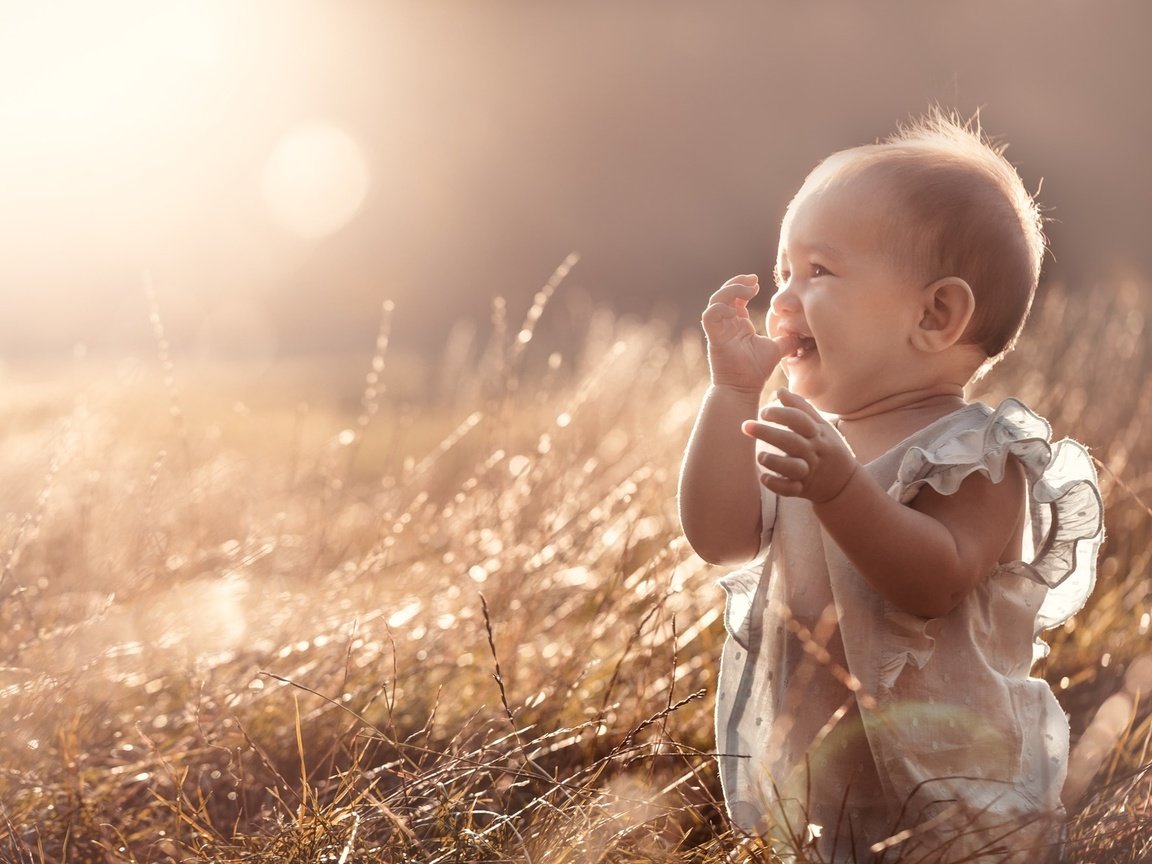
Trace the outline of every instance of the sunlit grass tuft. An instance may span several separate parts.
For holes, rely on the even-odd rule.
[[[725,826],[712,757],[712,695],[722,633],[717,572],[692,555],[678,532],[674,498],[679,459],[707,374],[699,338],[599,313],[578,325],[587,336],[574,354],[542,344],[535,327],[557,282],[544,290],[521,328],[502,322],[482,359],[445,358],[458,370],[421,403],[399,383],[411,366],[387,354],[388,330],[351,365],[307,386],[297,368],[266,371],[183,367],[161,341],[161,359],[103,370],[93,361],[32,387],[10,372],[0,474],[10,504],[1,531],[0,705],[5,718],[0,775],[0,861],[286,862],[329,861],[703,862],[771,859],[764,848],[738,845]],[[1050,417],[1057,431],[1086,441],[1100,461],[1109,528],[1099,585],[1087,610],[1052,636],[1053,652],[1042,669],[1071,716],[1084,790],[1069,840],[1074,862],[1143,862],[1152,822],[1146,659],[1150,598],[1152,447],[1140,426],[1152,403],[1145,329],[1150,303],[1139,286],[1111,286],[1108,291],[1050,293],[1017,354],[981,384],[983,398],[1017,394]]]

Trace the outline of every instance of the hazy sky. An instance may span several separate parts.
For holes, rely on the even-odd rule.
[[[695,316],[708,293],[732,273],[770,270],[782,207],[813,163],[835,149],[873,140],[934,101],[967,114],[980,107],[986,129],[1010,142],[1008,153],[1048,210],[1053,251],[1046,273],[1091,291],[1152,270],[1152,177],[1147,156],[1152,133],[1152,5],[1140,0],[983,0],[979,2],[560,2],[435,0],[351,2],[152,0],[0,2],[0,354],[68,351],[78,341],[99,349],[137,348],[149,340],[143,281],[150,278],[179,348],[231,352],[370,347],[382,300],[394,300],[399,340],[434,346],[457,316],[483,318],[493,295],[506,295],[514,317],[569,251],[583,255],[565,290],[636,312]]]

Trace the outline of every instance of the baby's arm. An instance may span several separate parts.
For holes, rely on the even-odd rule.
[[[778,494],[810,498],[821,523],[852,563],[879,593],[902,610],[925,618],[939,617],[948,613],[993,570],[1018,535],[1022,520],[1025,483],[1022,467],[1011,459],[1002,481],[996,484],[980,472],[968,476],[954,494],[946,496],[924,487],[908,506],[895,501],[858,463],[838,434],[805,400],[782,390],[780,406],[764,413],[776,425],[745,423],[745,431],[783,451],[783,456],[763,454],[760,462],[770,473],[762,474],[762,482]]]
[[[681,524],[688,541],[699,556],[712,564],[735,564],[747,562],[758,553],[761,535],[761,492],[755,467],[755,440],[741,433],[741,424],[757,412],[759,395],[713,384],[705,394],[683,461],[679,487],[679,505]]]
[[[744,421],[756,416],[764,384],[787,347],[757,333],[747,310],[747,303],[760,290],[756,276],[739,276],[730,280],[712,296],[701,320],[707,337],[712,383],[704,399],[686,451],[681,473],[679,495],[681,524],[689,542],[700,557],[715,564],[743,563],[753,558],[759,550],[761,535],[761,493],[755,465],[755,441],[741,432]]]

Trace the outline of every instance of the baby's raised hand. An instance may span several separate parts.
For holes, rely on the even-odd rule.
[[[758,334],[747,309],[747,304],[759,291],[758,276],[744,275],[731,278],[713,294],[702,316],[702,322],[708,341],[708,353],[713,384],[759,392],[782,357],[799,347],[798,339],[791,336],[777,340]]]
[[[785,389],[777,391],[778,402],[761,410],[761,422],[746,420],[742,427],[745,434],[763,441],[780,452],[760,452],[757,457],[762,469],[761,482],[778,495],[806,498],[817,504],[833,500],[846,486],[860,465],[839,432],[820,415],[809,402]]]

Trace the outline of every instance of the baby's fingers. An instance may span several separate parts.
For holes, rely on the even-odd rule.
[[[745,308],[729,304],[713,303],[706,308],[701,318],[701,322],[709,341],[722,341],[740,334],[755,334],[755,328]]]
[[[786,357],[796,352],[801,346],[803,340],[797,335],[787,334],[783,336],[772,338],[781,357]]]
[[[771,491],[782,497],[799,497],[804,493],[805,486],[803,481],[790,479],[767,473],[763,473],[760,478],[760,482]]]
[[[801,409],[777,404],[773,404],[762,409],[760,417],[767,423],[785,427],[803,438],[811,438],[817,435],[820,423],[826,422],[818,417],[814,419],[811,415]]]
[[[732,277],[722,287],[712,294],[709,300],[710,305],[717,304],[745,306],[759,291],[758,277],[753,274]]]
[[[826,422],[819,412],[812,404],[802,397],[783,387],[776,390],[776,396],[779,402],[784,406],[802,411],[818,423],[822,423]]]
[[[804,459],[771,452],[763,452],[758,454],[757,461],[765,470],[783,479],[788,480],[803,481],[811,472],[810,465]]]
[[[787,427],[770,423],[763,423],[749,420],[743,423],[742,428],[744,434],[762,441],[789,456],[801,457],[810,450],[810,443],[806,437]]]

